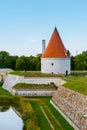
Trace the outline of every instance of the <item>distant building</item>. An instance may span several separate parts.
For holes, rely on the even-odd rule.
[[[55,27],[54,31],[48,44],[47,47],[42,55],[41,60],[41,72],[43,73],[47,73],[62,74],[66,74],[66,75],[70,74],[71,69],[70,60],[70,54],[68,50],[65,49],[67,48],[65,48],[63,43],[58,32],[56,27]]]

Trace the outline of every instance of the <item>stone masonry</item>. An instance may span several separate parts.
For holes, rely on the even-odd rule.
[[[3,87],[5,89],[9,91],[10,92],[12,92],[12,89],[15,84],[20,83],[36,84],[48,84],[53,83],[57,86],[60,86],[60,83],[61,85],[65,83],[65,81],[60,78],[56,77],[43,77],[45,78],[41,77],[31,77],[27,78],[23,76],[18,76],[10,74],[8,74],[4,82]]]
[[[67,88],[65,88],[61,86],[61,87],[58,88],[58,90],[54,96],[53,96],[52,100],[55,105],[71,120],[80,130],[87,130],[87,96],[86,96],[74,91]]]
[[[13,89],[12,92],[13,95],[17,95],[20,96],[18,95],[23,96],[30,96],[28,97],[37,96],[53,96],[56,92],[56,90],[39,90],[41,89],[35,90],[19,90]]]

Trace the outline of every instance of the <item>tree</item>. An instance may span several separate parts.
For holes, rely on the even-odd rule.
[[[71,59],[71,70],[75,70],[75,57],[72,56]]]
[[[18,56],[9,56],[7,63],[8,68],[10,68],[14,70],[15,70],[16,65],[16,61],[18,58]]]
[[[28,71],[29,67],[29,61],[27,57],[23,56],[22,56],[18,58],[16,62],[16,69],[19,70],[24,70],[26,72],[27,69]]]
[[[7,62],[10,55],[8,52],[4,51],[0,51],[0,68],[7,68],[8,67]]]
[[[74,60],[75,62],[75,69],[78,70],[87,70],[87,51],[83,51],[85,52],[82,52],[82,54],[77,55]]]
[[[37,65],[36,66],[36,70],[41,70],[41,58],[42,54],[37,54],[36,57]]]
[[[34,59],[35,57],[31,55],[32,56],[28,57],[29,65],[29,70],[37,70],[35,69],[36,67],[36,61]]]
[[[40,70],[41,66],[41,54],[37,54],[36,56],[32,56],[32,54],[29,58],[28,56],[29,64],[29,70]]]

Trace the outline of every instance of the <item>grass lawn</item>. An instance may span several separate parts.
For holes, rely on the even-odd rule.
[[[24,76],[24,71],[13,71],[9,73],[12,74],[20,76]]]
[[[61,74],[52,74],[42,73],[39,71],[25,71],[27,72],[21,71],[13,71],[11,72],[10,73],[10,74],[19,75],[19,76],[32,77],[63,77],[63,75]]]
[[[37,120],[38,118],[38,123],[41,130],[74,130],[69,124],[60,114],[50,103],[50,99],[52,98],[30,98],[28,99],[32,106],[32,107],[34,110],[36,114]]]
[[[29,90],[33,89],[32,90],[40,89],[44,90],[42,89],[51,90],[56,90],[57,89],[55,85],[56,84],[50,83],[52,84],[31,84],[23,83],[20,83],[16,84],[13,88],[22,90],[26,89],[25,90],[29,89],[27,90],[31,89]]]
[[[10,94],[7,90],[3,89],[0,85],[0,96],[12,96],[11,93]]]
[[[87,95],[87,77],[85,76],[67,76],[69,77],[65,77],[64,80],[68,81],[66,82],[68,83],[64,84],[64,86],[78,92],[82,94]]]

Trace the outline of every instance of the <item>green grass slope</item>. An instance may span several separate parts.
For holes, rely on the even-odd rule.
[[[69,77],[65,77],[64,80],[68,81],[66,82],[68,83],[64,84],[64,87],[71,89],[85,95],[87,95],[87,76],[67,76]]]

